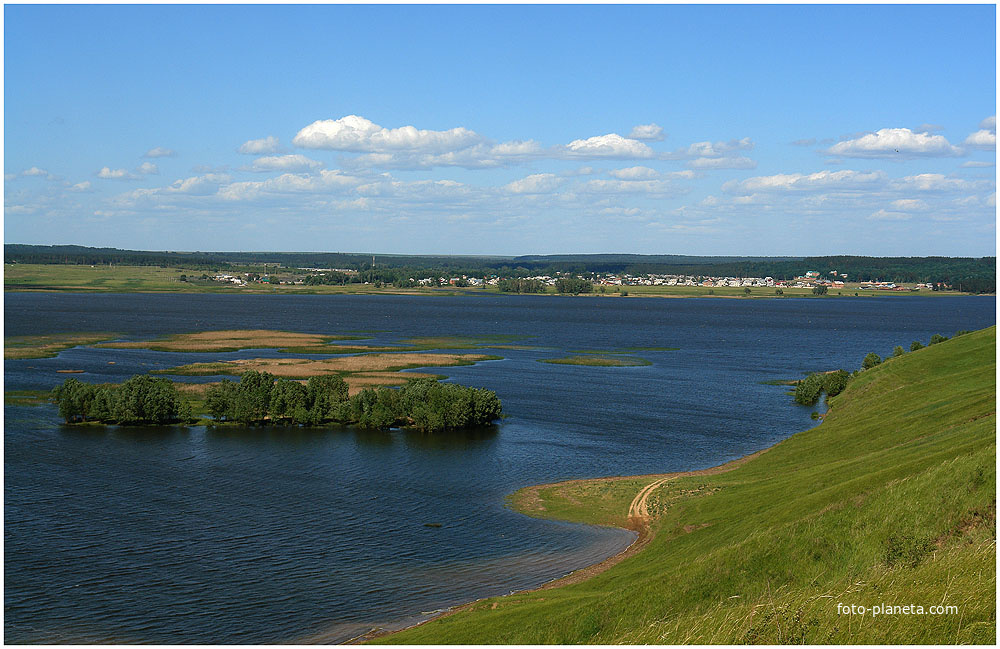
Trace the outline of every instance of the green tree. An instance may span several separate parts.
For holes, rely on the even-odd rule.
[[[276,381],[271,390],[269,412],[272,420],[281,419],[296,423],[301,423],[295,418],[306,411],[308,393],[306,386],[299,382],[285,378],[281,378]]]
[[[820,295],[818,296],[826,295],[828,291],[828,287],[824,285],[820,285],[813,287],[812,292],[815,295]]]
[[[918,341],[913,341],[910,346],[910,351],[916,351],[923,348],[924,346],[923,344]]]
[[[863,360],[862,365],[862,369],[865,370],[870,369],[882,363],[882,360],[880,356],[873,352],[866,354]]]
[[[933,334],[930,340],[929,345],[933,345],[948,340],[948,338],[939,334]]]
[[[902,356],[905,352],[904,348],[901,346],[895,346],[893,352],[893,357],[897,357]]]

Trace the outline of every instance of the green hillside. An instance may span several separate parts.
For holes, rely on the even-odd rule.
[[[664,644],[693,643],[995,643],[996,571],[995,327],[902,355],[860,374],[834,399],[824,423],[783,442],[729,472],[670,479],[654,490],[648,504],[654,536],[645,549],[595,577],[573,585],[484,600],[454,614],[376,641],[395,643],[641,643]],[[637,491],[654,480],[650,478],[589,481],[537,491],[534,512],[588,522],[621,524]],[[838,605],[922,606],[925,614],[838,614]],[[930,614],[931,605],[957,607],[944,614]]]

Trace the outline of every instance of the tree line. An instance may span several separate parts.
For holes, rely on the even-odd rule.
[[[217,423],[238,423],[246,426],[269,424],[315,426],[338,424],[374,429],[404,426],[427,432],[486,426],[502,417],[502,403],[493,391],[424,379],[412,381],[400,388],[367,388],[350,397],[347,384],[337,375],[313,377],[304,383],[251,370],[244,373],[237,382],[226,379],[208,388],[205,407]],[[53,397],[66,423],[92,423],[135,425],[168,425],[195,421],[190,409],[181,399],[175,385],[167,379],[138,374],[119,385],[93,385],[71,378],[53,390]]]
[[[180,266],[192,268],[232,268],[265,264],[294,268],[324,267],[348,269],[372,273],[358,281],[400,286],[409,283],[411,278],[434,276],[506,277],[523,278],[539,275],[555,276],[559,273],[589,274],[593,273],[664,274],[695,276],[769,277],[790,280],[812,269],[827,277],[834,271],[847,274],[850,281],[932,282],[950,285],[956,290],[971,292],[996,292],[996,257],[968,258],[946,257],[878,257],[844,256],[765,258],[759,257],[703,257],[672,255],[545,255],[514,257],[462,257],[395,255],[376,255],[375,265],[371,255],[348,253],[215,252],[171,252],[139,251],[66,245],[48,246],[5,244],[5,263],[68,264],[102,264]]]
[[[285,378],[275,379],[272,374],[250,370],[244,373],[238,383],[226,379],[208,389],[206,407],[216,421],[255,425],[264,423],[315,426],[330,424],[355,425],[362,428],[383,429],[395,426],[409,426],[425,432],[489,425],[502,415],[502,404],[493,391],[452,384],[443,384],[431,379],[414,380],[397,389],[386,387],[366,388],[353,396],[348,396],[348,386],[339,375],[312,376],[305,384]]]
[[[181,400],[175,385],[170,380],[137,374],[119,385],[97,385],[82,382],[74,378],[67,379],[64,383],[53,390],[53,396],[61,415],[67,423],[84,423],[89,422],[128,425],[163,425],[187,422],[192,419],[191,411]]]

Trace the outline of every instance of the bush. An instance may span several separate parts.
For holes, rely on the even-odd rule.
[[[821,285],[813,287],[812,292],[815,295],[826,295],[828,291],[828,287],[824,285]]]
[[[794,394],[794,398],[795,402],[803,405],[814,405],[818,400],[823,389],[824,383],[824,375],[820,373],[813,373],[797,383]]]
[[[870,369],[882,363],[882,360],[880,356],[873,352],[871,352],[864,357],[862,364],[862,369],[865,370]]]
[[[934,334],[930,340],[929,345],[933,345],[948,340],[948,338],[943,336],[939,334]]]
[[[924,348],[924,345],[918,341],[913,341],[910,346],[910,351],[912,352]]]
[[[905,351],[902,346],[895,346],[893,352],[893,358],[901,356],[905,353]]]
[[[825,375],[823,383],[823,388],[829,397],[835,396],[839,394],[846,388],[850,375],[844,370],[838,370]]]

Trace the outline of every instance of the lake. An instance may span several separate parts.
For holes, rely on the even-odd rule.
[[[889,356],[894,346],[995,324],[995,297],[871,297],[824,299],[684,299],[515,296],[413,297],[409,296],[121,295],[7,293],[5,315],[6,336],[77,331],[114,331],[129,339],[214,329],[261,328],[316,333],[370,332],[374,343],[393,343],[410,336],[508,335],[538,349],[496,350],[505,359],[436,370],[455,382],[495,390],[508,417],[489,430],[428,435],[402,431],[368,432],[351,430],[65,427],[53,406],[4,406],[5,643],[263,643],[346,640],[376,626],[395,628],[465,601],[536,586],[613,554],[632,542],[631,532],[531,519],[505,508],[503,498],[521,486],[570,478],[639,474],[706,468],[754,452],[815,424],[809,408],[794,405],[785,388],[761,383],[827,369],[857,369],[868,351]],[[66,379],[57,369],[82,369],[79,380],[105,382],[184,363],[278,354],[261,350],[206,354],[75,348],[50,359],[5,361],[5,389],[49,389]],[[652,364],[640,367],[589,367],[538,363],[576,350],[676,346],[676,351],[637,351]]]

